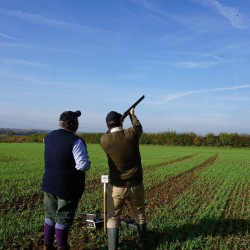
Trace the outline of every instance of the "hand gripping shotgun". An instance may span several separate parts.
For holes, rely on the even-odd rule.
[[[131,109],[136,107],[145,97],[144,94],[141,98],[136,101],[133,105],[129,107],[130,108],[126,110],[122,116],[121,120],[123,121],[130,113],[130,111]]]

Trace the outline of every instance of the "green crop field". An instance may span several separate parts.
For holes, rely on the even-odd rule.
[[[217,148],[201,147],[180,147],[152,146],[140,145],[143,165],[146,205],[146,210],[148,221],[147,244],[149,249],[250,249],[250,149]],[[0,143],[0,249],[41,249],[43,244],[43,223],[44,219],[43,202],[43,195],[40,189],[41,180],[43,173],[43,144],[37,143]],[[101,175],[108,174],[106,157],[99,145],[89,144],[88,149],[92,165],[91,170],[87,173],[86,190],[80,202],[77,215],[71,230],[69,241],[71,249],[107,249],[107,239],[102,230],[93,231],[87,228],[81,214],[103,210],[103,185],[101,181]],[[131,229],[121,228],[120,241],[121,249],[135,249],[134,239],[137,233]],[[125,205],[124,216],[128,217],[130,213],[129,205]]]

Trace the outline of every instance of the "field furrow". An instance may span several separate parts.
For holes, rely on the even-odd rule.
[[[249,235],[250,225],[250,158],[249,149],[197,147],[176,147],[141,145],[141,152],[144,175],[146,210],[148,221],[147,245],[149,250],[204,249],[250,249],[250,239]],[[43,144],[28,143],[18,144],[0,144],[0,249],[43,249],[43,223],[44,219],[43,202],[43,195],[41,191],[41,181],[43,174]],[[92,166],[87,175],[85,192],[79,203],[77,214],[90,213],[103,210],[103,186],[100,176],[108,174],[107,159],[99,145],[89,144],[88,148]],[[102,230],[93,230],[86,228],[86,224],[81,216],[77,216],[70,232],[69,241],[72,250],[87,249],[107,249],[107,237]],[[120,232],[120,247],[124,250],[135,249],[135,231],[122,228]],[[123,215],[126,219],[130,219],[132,215],[128,204],[126,204]]]
[[[218,154],[210,157],[195,167],[175,176],[171,176],[162,182],[155,185],[146,189],[145,199],[146,205],[146,209],[148,220],[150,220],[156,210],[168,205],[176,199],[191,186],[195,180],[197,173],[201,171],[205,168],[212,165],[217,160]],[[130,213],[127,205],[124,210],[124,213],[127,219]],[[178,160],[173,162],[179,162]],[[191,158],[188,157],[184,159]],[[166,166],[162,164],[162,166]]]
[[[185,155],[185,156],[178,158],[174,159],[164,162],[162,162],[155,164],[147,166],[147,168],[145,168],[144,173],[145,173],[156,170],[158,168],[162,167],[166,167],[174,163],[180,162],[191,158],[195,155]]]

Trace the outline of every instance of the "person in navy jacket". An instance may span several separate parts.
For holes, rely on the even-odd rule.
[[[75,134],[79,125],[78,118],[82,113],[79,111],[65,111],[60,115],[59,122],[60,128],[51,132],[44,137],[44,155],[45,169],[42,181],[42,190],[44,193],[45,220],[44,225],[44,249],[53,249],[54,235],[56,235],[57,249],[69,249],[68,242],[68,234],[70,227],[73,223],[78,203],[84,191],[85,185],[85,172],[89,170],[91,165],[89,158],[86,144],[84,140]]]

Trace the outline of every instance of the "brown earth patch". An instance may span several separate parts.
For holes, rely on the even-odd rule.
[[[36,207],[38,204],[42,204],[43,200],[43,193],[42,191],[39,193],[35,193],[31,195],[27,196],[19,196],[5,202],[1,202],[0,205],[0,213],[4,214],[5,213],[11,211],[9,210],[16,211],[23,211],[27,209],[31,209]],[[99,188],[101,188],[101,180],[97,179],[95,179],[88,182],[86,182],[86,187],[85,192],[87,193],[91,193],[95,192]],[[15,187],[13,187],[13,192],[15,192]]]
[[[178,197],[186,190],[192,185],[196,178],[196,174],[201,171],[205,168],[213,164],[216,160],[218,156],[219,155],[216,155],[209,158],[194,168],[178,175],[169,178],[163,182],[156,185],[151,188],[149,189],[151,190],[146,190],[145,200],[147,204],[147,207],[149,220],[152,215],[152,213],[155,209],[163,206],[167,203],[169,204],[170,203]]]
[[[185,156],[171,160],[164,162],[159,163],[148,166],[146,167],[148,168],[145,168],[144,172],[148,172],[156,169],[157,168],[164,166],[170,165],[174,163],[186,160],[193,157],[195,155],[187,155]]]
[[[35,193],[29,196],[20,196],[13,199],[0,204],[0,211],[3,215],[4,214],[11,211],[23,211],[27,209],[31,209],[35,208],[38,204],[42,204],[43,198],[43,194],[41,193]]]
[[[158,184],[151,187],[145,191],[145,199],[146,205],[147,219],[150,220],[153,216],[153,214],[157,208],[163,207],[164,205],[172,202],[191,186],[197,177],[196,176],[197,174],[207,167],[211,166],[217,159],[218,155],[214,155],[203,162],[194,168],[187,171],[176,176],[173,176],[168,178],[162,182]],[[124,216],[126,219],[130,219],[130,214],[127,202],[124,211]],[[189,158],[191,157],[193,156],[189,156]]]
[[[168,161],[155,164],[148,166],[144,170],[144,172],[148,172],[156,169],[157,168],[164,166],[170,165],[174,163],[186,160],[193,157],[195,155],[187,155],[182,157]],[[97,189],[102,187],[101,179],[100,178],[98,179],[88,180],[86,181],[86,185],[85,192],[88,193],[92,193],[96,191]]]
[[[90,194],[96,191],[98,191],[96,190],[102,187],[101,179],[95,179],[88,181],[87,179],[85,186],[86,184],[85,189],[85,193],[90,193]]]

